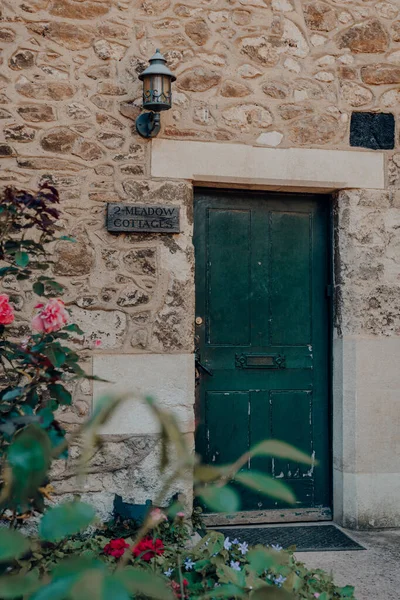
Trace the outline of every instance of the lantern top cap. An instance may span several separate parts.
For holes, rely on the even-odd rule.
[[[164,75],[170,77],[171,81],[175,81],[176,78],[167,66],[167,62],[165,58],[162,54],[158,48],[156,52],[149,61],[150,65],[139,75],[139,78],[142,82],[146,77],[154,75]]]

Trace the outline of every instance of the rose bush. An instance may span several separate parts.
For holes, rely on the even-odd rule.
[[[0,482],[0,515],[15,520],[33,510],[44,510],[49,474],[52,459],[66,457],[67,449],[64,430],[56,419],[56,409],[72,403],[71,388],[76,380],[86,376],[79,364],[80,355],[71,345],[78,346],[82,332],[70,320],[68,311],[59,296],[64,288],[52,277],[53,263],[48,247],[59,239],[74,241],[61,234],[59,226],[58,193],[53,187],[45,186],[35,193],[9,188],[3,191],[0,201],[0,278],[13,292],[0,294],[0,458],[3,462],[3,476]],[[41,299],[36,305],[30,331],[27,335],[24,320],[17,318],[14,305],[19,295],[14,291],[21,285],[21,293],[27,291]],[[36,459],[21,470],[20,455],[29,448]],[[16,337],[21,324],[24,332],[21,340]]]

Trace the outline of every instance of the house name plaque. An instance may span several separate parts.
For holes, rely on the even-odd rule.
[[[143,205],[135,204],[107,203],[107,230],[110,232],[132,232],[143,233],[147,232],[156,233],[180,233],[180,207],[160,205]]]

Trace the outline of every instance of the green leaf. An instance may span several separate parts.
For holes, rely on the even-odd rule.
[[[70,324],[66,326],[63,329],[66,331],[74,332],[80,335],[82,335],[85,333],[75,324]]]
[[[215,598],[241,598],[246,596],[244,590],[232,584],[228,584],[226,585],[222,585],[207,593],[198,597],[198,600],[211,600]]]
[[[6,600],[18,598],[30,594],[36,590],[41,585],[35,572],[15,575],[6,575],[0,577],[0,598]]]
[[[248,551],[247,558],[253,572],[259,575],[263,574],[268,569],[274,567],[288,565],[290,556],[287,552],[279,552],[261,545],[258,545]]]
[[[77,243],[77,241],[74,237],[64,235],[59,237],[59,240],[68,241],[73,243]]]
[[[201,464],[195,466],[194,471],[194,477],[195,481],[206,483],[212,482],[217,480],[228,473],[228,467],[218,467],[211,465],[205,465]]]
[[[47,585],[36,592],[29,600],[65,600],[69,591],[76,582],[80,574],[72,573],[61,578],[54,579]]]
[[[2,401],[8,401],[13,400],[19,397],[24,395],[24,388],[20,387],[17,387],[5,393],[2,397]]]
[[[7,456],[7,460],[11,473],[11,481],[7,483],[11,488],[13,498],[17,504],[22,503],[26,503],[29,498],[36,495],[38,489],[43,483],[51,463],[51,444],[46,432],[36,425],[30,425],[17,434],[9,448]]]
[[[37,414],[40,419],[42,425],[45,429],[47,428],[53,423],[54,419],[54,414],[52,410],[48,407],[45,408],[40,410]]]
[[[60,347],[55,344],[49,346],[43,350],[43,354],[48,358],[54,367],[59,368],[65,363],[66,359],[66,355]]]
[[[78,501],[61,504],[46,512],[41,521],[39,527],[39,531],[40,535],[44,540],[54,542],[58,541],[67,536],[72,535],[87,528],[92,523],[95,518],[95,510],[91,505]]]
[[[123,570],[115,573],[115,577],[125,588],[128,592],[135,596],[137,595],[141,595],[158,600],[174,600],[175,597],[172,591],[168,586],[167,580],[153,573],[132,567],[127,567]]]
[[[256,590],[252,591],[249,597],[252,600],[294,600],[294,597],[289,593],[282,589],[278,588],[274,586],[262,586]]]
[[[219,577],[219,580],[223,583],[233,584],[240,587],[245,587],[245,575],[243,571],[237,571],[231,567],[222,563],[217,569],[217,573]]]
[[[101,560],[80,556],[73,556],[58,563],[52,574],[54,580],[68,576],[72,574],[79,575],[89,570],[105,570],[105,565]]]
[[[211,556],[220,552],[224,545],[225,536],[222,533],[214,531],[210,531],[193,547],[193,553],[197,554],[198,552],[203,553],[207,553]]]
[[[82,574],[70,593],[71,600],[86,600],[90,597],[90,600],[131,600],[131,596],[122,583],[115,576],[109,575],[105,571],[95,570],[92,569]]]
[[[45,291],[45,287],[43,283],[39,281],[37,281],[33,284],[32,288],[35,294],[40,295],[38,296],[43,296]]]
[[[2,277],[6,275],[7,273],[14,274],[18,272],[18,270],[14,267],[10,266],[8,267],[4,267],[0,268],[0,277]]]
[[[29,254],[23,251],[17,251],[15,255],[15,261],[17,265],[23,268],[25,268],[29,263],[30,259]]]
[[[346,586],[342,588],[339,588],[338,592],[340,592],[342,598],[353,598],[354,593],[355,589],[353,586]]]
[[[56,383],[57,384],[49,384],[48,388],[51,398],[55,398],[62,405],[72,405],[72,396],[70,392],[66,390],[64,386]]]
[[[17,558],[29,550],[29,540],[18,531],[4,528],[0,528],[0,562],[2,562]]]
[[[64,286],[63,286],[59,283],[51,279],[47,279],[46,283],[53,291],[59,293],[57,294],[62,294],[64,290]]]
[[[257,456],[271,456],[311,465],[317,464],[313,457],[311,457],[287,443],[275,440],[266,440],[259,443],[250,450],[250,454],[252,457]]]
[[[236,474],[234,478],[235,480],[244,486],[254,490],[265,495],[282,500],[290,504],[295,504],[296,499],[291,489],[285,484],[280,481],[262,473],[255,471],[244,471]]]
[[[209,485],[201,490],[199,496],[207,505],[211,509],[216,512],[236,512],[239,508],[239,498],[236,492],[230,486],[219,487],[215,485]]]
[[[192,455],[185,438],[180,430],[176,417],[171,412],[161,409],[152,397],[146,397],[145,399],[149,407],[160,424],[161,428],[162,436],[168,439],[170,443],[174,446],[177,456],[179,462],[186,462],[191,465],[192,459]]]

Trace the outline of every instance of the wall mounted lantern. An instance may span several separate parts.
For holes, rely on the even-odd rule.
[[[150,61],[150,66],[138,76],[143,83],[143,108],[149,111],[140,115],[136,121],[136,130],[143,138],[152,138],[157,136],[161,128],[160,119],[160,112],[171,109],[172,103],[172,83],[177,79],[166,65],[166,60],[158,49]]]

